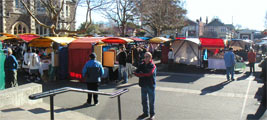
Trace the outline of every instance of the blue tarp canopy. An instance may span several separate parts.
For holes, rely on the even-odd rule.
[[[144,40],[148,40],[152,38],[153,37],[137,37]]]

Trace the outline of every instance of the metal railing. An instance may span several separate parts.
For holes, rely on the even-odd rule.
[[[75,92],[90,93],[94,94],[110,96],[112,98],[118,97],[118,106],[119,120],[123,119],[121,117],[121,107],[120,96],[125,93],[129,91],[128,89],[122,89],[117,91],[113,93],[108,93],[97,91],[93,91],[85,89],[81,89],[68,87],[64,87],[62,88],[61,88],[40,93],[34,94],[29,96],[29,99],[34,100],[46,97],[50,97],[50,116],[51,120],[54,120],[54,97],[55,95],[71,91]]]

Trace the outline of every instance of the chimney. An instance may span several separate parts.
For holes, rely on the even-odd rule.
[[[208,24],[208,16],[206,16],[206,24]]]

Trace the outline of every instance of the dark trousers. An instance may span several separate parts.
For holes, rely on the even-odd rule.
[[[17,71],[16,70],[14,71],[5,71],[5,88],[16,87],[18,86],[17,77]]]
[[[255,63],[253,62],[251,63],[249,63],[250,68],[250,72],[253,72],[254,74],[255,70]]]
[[[95,94],[88,93],[88,96],[87,103],[91,104],[92,97],[93,95],[94,103],[94,104],[98,103],[98,96],[99,95]],[[88,90],[98,91],[99,90],[98,85],[99,87],[99,83],[87,83],[87,86]]]
[[[174,64],[174,59],[168,59],[168,68],[169,70],[173,70],[173,64],[174,66],[173,62]]]

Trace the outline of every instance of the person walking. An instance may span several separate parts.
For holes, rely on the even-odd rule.
[[[141,97],[143,110],[143,114],[138,117],[137,119],[143,119],[149,116],[149,112],[150,114],[150,118],[148,118],[152,120],[155,119],[155,113],[154,109],[155,97],[156,77],[156,66],[153,62],[152,59],[152,55],[150,52],[146,52],[144,56],[144,62],[140,64],[140,65],[137,69],[134,74],[138,77],[139,77],[139,85],[141,88]],[[149,100],[149,109],[148,106],[148,98]]]
[[[170,70],[174,69],[173,68],[174,57],[173,48],[170,48],[168,54],[168,69]]]
[[[57,49],[53,49],[51,53],[51,63],[49,75],[49,80],[52,81],[56,81],[58,78],[58,71],[59,61],[58,62],[59,58],[58,50]]]
[[[224,55],[224,59],[226,68],[227,80],[230,81],[230,73],[231,75],[231,80],[235,80],[234,77],[234,72],[235,62],[236,64],[235,59],[235,54],[233,52],[233,48],[229,48],[229,49]]]
[[[30,48],[28,48],[26,53],[24,53],[23,64],[22,62],[22,67],[24,71],[24,76],[28,82],[30,82],[29,69],[30,60],[31,52]]]
[[[126,67],[127,54],[124,50],[124,47],[121,47],[119,48],[120,52],[118,55],[119,68],[118,71],[118,79],[120,82],[123,78],[123,83],[127,83],[128,81],[128,76],[127,72]]]
[[[30,77],[30,81],[39,82],[41,81],[40,76],[39,70],[41,66],[41,64],[39,56],[37,54],[35,49],[32,49],[32,52],[30,56],[29,63]]]
[[[7,56],[4,64],[5,76],[5,88],[16,87],[18,86],[17,78],[17,74],[18,64],[17,59],[11,54],[13,53],[11,48],[7,48]]]
[[[99,90],[99,84],[101,81],[101,76],[105,75],[104,74],[104,70],[101,63],[100,62],[96,60],[96,55],[97,54],[93,53],[90,55],[90,59],[84,66],[82,71],[83,79],[84,77],[87,85],[88,90],[92,90],[97,91]],[[89,105],[95,105],[99,104],[98,100],[98,96],[99,95],[95,94],[88,93],[88,98],[86,104]],[[91,104],[92,95],[93,95],[94,103],[95,104]]]
[[[250,49],[249,53],[248,51],[248,58],[250,69],[250,73],[253,73],[251,72],[255,73],[255,66],[256,58],[256,54],[253,49]]]

